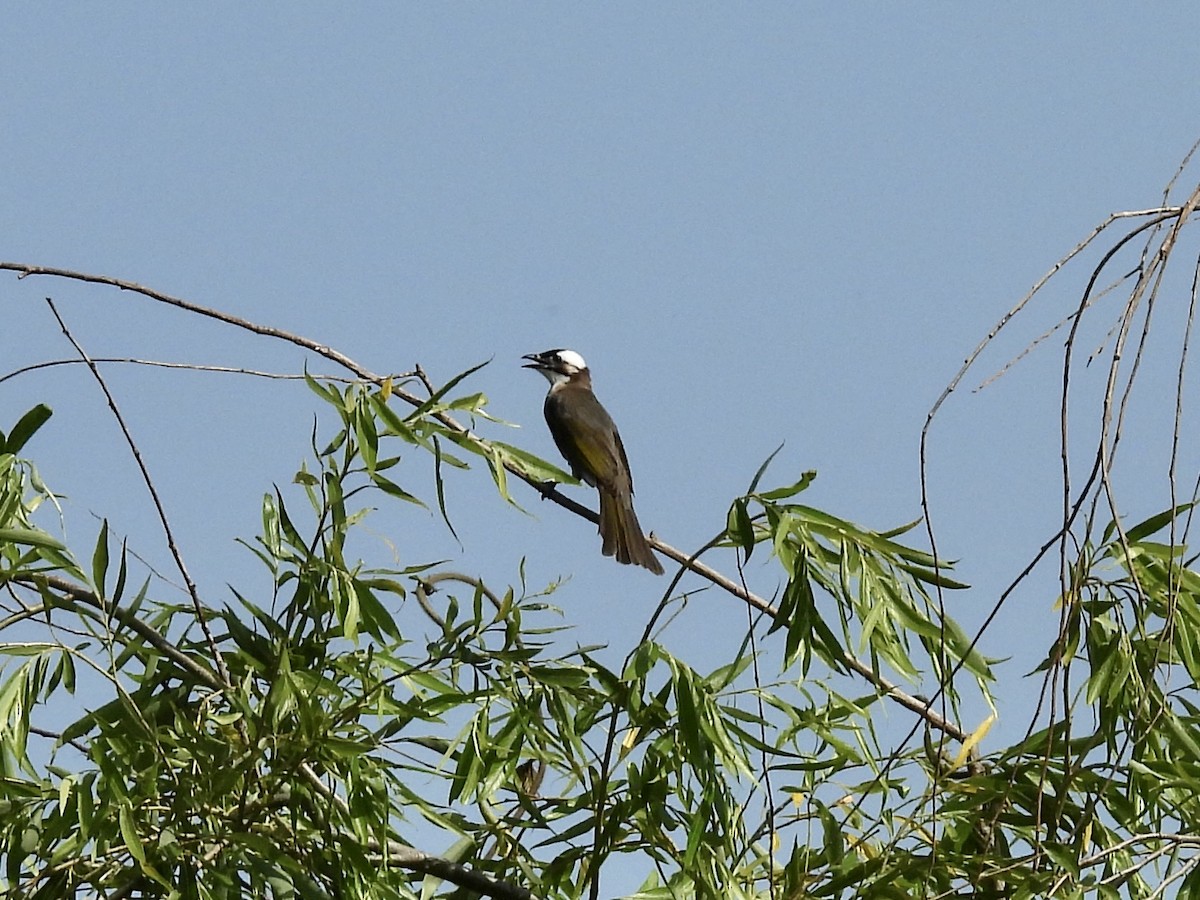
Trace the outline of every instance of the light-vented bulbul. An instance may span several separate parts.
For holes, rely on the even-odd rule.
[[[633,506],[633,482],[625,450],[613,420],[594,395],[590,372],[582,356],[573,350],[556,349],[524,356],[526,366],[541,372],[551,384],[544,405],[545,417],[555,443],[576,477],[597,489],[599,496],[599,528],[604,556],[614,556],[619,563],[640,565],[657,574],[664,571],[642,531]]]

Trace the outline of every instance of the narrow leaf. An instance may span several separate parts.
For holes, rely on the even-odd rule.
[[[45,548],[61,551],[66,551],[67,547],[59,541],[40,529],[12,527],[14,528],[0,528],[0,543],[12,543]]]
[[[760,481],[771,463],[778,454],[784,448],[784,443],[782,443],[773,451],[772,451],[759,467],[754,476],[746,493],[751,495],[755,492]]]
[[[748,560],[753,550],[755,541],[753,524],[747,508],[747,499],[743,497],[735,500],[731,506],[727,515],[727,535],[732,542],[741,549]]]
[[[44,404],[38,404],[23,415],[17,423],[0,449],[8,453],[17,454],[38,429],[52,416],[52,409]]]
[[[458,374],[434,393],[415,410],[406,417],[407,421],[412,422],[426,415],[440,400],[443,396],[463,380],[489,364],[491,360],[489,359]]]
[[[145,851],[133,820],[131,808],[123,804],[119,807],[119,826],[124,844],[138,863],[145,865],[146,861]]]
[[[491,446],[502,451],[504,457],[519,471],[535,481],[542,482],[553,482],[561,484],[579,484],[579,480],[543,459],[518,447],[498,441],[491,441]]]
[[[108,537],[109,533],[107,519],[104,519],[93,553],[92,564],[92,570],[93,584],[100,597],[106,596],[105,581],[109,563]]]
[[[764,492],[759,495],[764,501],[777,501],[791,497],[807,488],[817,476],[816,470],[808,470],[803,473],[799,480],[790,485]]]
[[[1141,522],[1127,530],[1126,535],[1128,542],[1135,543],[1157,532],[1166,526],[1169,522],[1194,506],[1194,502],[1188,502],[1159,513]]]

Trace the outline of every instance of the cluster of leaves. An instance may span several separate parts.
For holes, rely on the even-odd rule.
[[[511,473],[535,482],[568,478],[534,455],[455,427],[451,412],[483,416],[483,395],[449,396],[467,371],[405,415],[393,408],[390,382],[377,389],[309,383],[336,414],[336,431],[295,475],[296,489],[263,496],[261,536],[246,545],[266,567],[263,586],[235,590],[230,605],[184,602],[153,577],[135,585],[128,552],[102,526],[87,566],[34,521],[36,508],[54,498],[17,454],[50,413],[39,406],[0,445],[0,632],[0,894],[6,897],[126,896],[325,898],[462,896],[465,889],[498,897],[586,897],[601,872],[644,872],[638,897],[930,896],[982,885],[1016,896],[1069,894],[1139,882],[1138,861],[1164,843],[1128,843],[1138,824],[1193,826],[1196,715],[1185,690],[1163,691],[1166,670],[1194,672],[1199,578],[1172,547],[1148,541],[1170,518],[1107,537],[1099,549],[1082,557],[1076,584],[1062,601],[1072,620],[1048,665],[1087,658],[1086,700],[1097,713],[1096,733],[1081,739],[1067,721],[981,759],[973,736],[933,728],[941,720],[884,679],[884,671],[945,698],[940,708],[959,709],[955,673],[964,670],[988,701],[989,664],[941,609],[940,592],[959,588],[944,562],[897,540],[905,529],[877,533],[795,501],[812,476],[778,490],[751,490],[732,504],[722,542],[745,559],[763,544],[781,565],[779,603],[751,622],[738,652],[706,673],[683,663],[655,622],[681,600],[668,593],[624,662],[615,666],[606,647],[566,647],[547,591],[503,587],[436,565],[382,568],[351,553],[366,497],[419,503],[418,490],[395,474],[412,448],[433,456],[436,503],[446,516],[444,468],[466,469],[471,455],[483,457],[503,497]],[[880,736],[885,702],[907,700],[917,740]],[[1119,567],[1117,579],[1097,579],[1101,562]],[[75,694],[87,709],[65,717]]]

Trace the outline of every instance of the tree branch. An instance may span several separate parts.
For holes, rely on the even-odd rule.
[[[146,464],[111,391],[96,365],[74,337],[50,297],[46,301],[64,334],[87,366],[100,387],[124,437],[146,486],[162,527],[170,553],[185,583],[188,595],[192,601],[198,623],[203,633],[223,682],[229,683],[230,678],[221,654],[208,626],[204,606],[200,598],[198,589],[187,568],[157,489]]]
[[[201,665],[190,656],[177,649],[175,645],[155,629],[138,618],[135,613],[119,605],[107,603],[86,587],[59,576],[38,574],[17,576],[11,579],[13,583],[24,585],[42,591],[45,587],[56,591],[71,602],[92,607],[111,617],[132,631],[202,684],[216,691],[224,691],[227,687],[217,674]]]
[[[18,277],[47,276],[111,286],[255,333],[299,346],[345,368],[364,381],[382,385],[384,378],[342,353],[308,338],[276,328],[262,325],[125,280],[64,269],[0,261],[0,269],[18,273]],[[966,733],[930,708],[928,703],[903,691],[871,668],[848,654],[843,654],[842,661],[848,668],[866,679],[883,694],[919,716],[931,726],[961,741],[967,737]],[[769,603],[703,563],[650,534],[649,539],[655,549],[736,597],[774,618],[778,618],[778,610]],[[598,523],[598,514],[524,472],[515,463],[505,462],[506,470],[529,485],[544,498],[593,523]],[[444,411],[432,413],[440,423],[464,439],[485,448],[490,444]],[[393,384],[390,393],[413,407],[420,407],[426,400]],[[417,367],[415,371],[420,375],[424,372]]]

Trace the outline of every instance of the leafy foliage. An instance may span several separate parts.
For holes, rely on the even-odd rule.
[[[904,787],[882,773],[870,716],[882,694],[850,699],[807,677],[815,657],[839,670],[848,646],[864,646],[907,676],[918,672],[906,652],[911,637],[924,647],[937,631],[925,587],[949,583],[926,554],[789,500],[807,483],[741,498],[734,510],[757,504],[750,531],[732,534],[746,552],[768,541],[789,575],[775,624],[788,632],[779,683],[754,683],[750,642],[712,673],[695,671],[648,631],[619,671],[607,667],[592,647],[562,651],[557,618],[545,595],[522,586],[494,590],[475,577],[428,565],[381,569],[349,556],[365,490],[408,503],[423,502],[397,476],[405,444],[435,455],[436,497],[445,497],[444,468],[465,469],[469,455],[483,456],[503,496],[510,464],[540,480],[556,470],[528,453],[465,438],[438,418],[446,410],[481,411],[480,394],[450,400],[443,389],[405,417],[393,410],[384,391],[309,383],[336,414],[339,425],[295,476],[303,509],[278,488],[262,497],[262,533],[246,545],[264,565],[267,588],[235,589],[233,605],[203,608],[229,680],[225,683],[191,605],[161,600],[154,579],[136,582],[128,550],[102,525],[87,566],[33,522],[33,512],[50,496],[29,464],[5,455],[3,578],[12,606],[4,630],[38,633],[38,640],[8,640],[1,701],[4,817],[0,830],[8,895],[39,898],[92,891],[190,896],[416,897],[458,891],[464,872],[486,876],[499,896],[581,896],[595,873],[620,856],[651,868],[641,895],[757,895],[776,883],[829,878],[862,864],[835,812],[846,773],[861,769],[863,794],[888,795]],[[75,693],[83,669],[93,697],[106,684],[109,698],[54,732],[33,724],[61,696]],[[793,779],[794,813],[776,810],[761,781],[765,774]],[[819,593],[837,600],[837,636],[810,604]],[[433,831],[444,848],[434,866],[414,847]],[[53,739],[51,753],[29,751],[30,728]],[[890,604],[851,635],[851,622],[879,602]],[[770,849],[792,839],[791,860],[781,869]],[[803,843],[815,822],[820,824],[820,847]]]
[[[402,567],[360,558],[369,503],[411,511],[433,504],[452,533],[445,497],[482,460],[501,499],[515,507],[519,480],[563,502],[547,485],[572,478],[520,447],[484,439],[453,416],[490,421],[483,393],[458,393],[479,366],[435,388],[423,375],[372,377],[329,349],[296,339],[360,375],[350,387],[306,378],[335,421],[287,486],[262,495],[260,533],[243,544],[263,565],[262,581],[232,587],[225,606],[208,597],[185,603],[103,524],[87,552],[72,551],[41,523],[56,500],[25,453],[51,411],[38,404],[0,438],[0,886],[3,897],[339,898],[598,897],[602,877],[637,875],[636,898],[1044,897],[1200,895],[1198,838],[1200,577],[1184,544],[1194,503],[1178,503],[1131,526],[1096,513],[1108,473],[1103,452],[1059,533],[1061,588],[1038,677],[1047,714],[1006,747],[993,735],[995,666],[946,612],[947,598],[965,589],[948,561],[912,544],[915,524],[875,531],[798,501],[816,473],[764,490],[765,462],[688,569],[747,605],[747,626],[737,649],[705,672],[688,663],[670,628],[690,602],[678,579],[656,605],[621,663],[610,648],[575,644],[551,598],[563,585],[529,588],[522,566],[504,587],[436,561]],[[772,563],[752,576],[776,588],[770,602],[748,589],[746,562],[756,554]],[[89,277],[186,308],[189,304],[122,281]],[[698,559],[711,554],[737,568],[735,581]],[[409,463],[431,458],[432,484]],[[1169,210],[1130,237],[1176,215]]]

